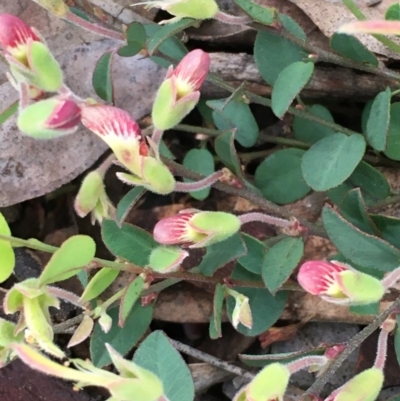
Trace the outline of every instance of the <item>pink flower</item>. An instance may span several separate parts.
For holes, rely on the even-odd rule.
[[[162,219],[158,222],[154,228],[153,235],[155,240],[163,245],[182,244],[189,244],[191,248],[195,248],[207,246],[224,240],[236,233],[240,229],[241,223],[238,217],[229,213],[221,212],[200,211],[194,209],[182,210],[178,215]]]
[[[336,261],[323,261],[317,260],[315,261],[308,261],[301,266],[297,277],[300,285],[308,292],[314,295],[317,295],[328,302],[344,304],[367,304],[377,302],[382,298],[385,291],[384,286],[381,281],[370,275],[357,271],[349,265]]]
[[[338,262],[316,261],[308,261],[301,266],[298,275],[298,282],[306,291],[314,295],[339,295],[341,292],[338,282],[338,273],[348,270],[348,266]]]
[[[190,93],[199,91],[207,76],[210,66],[210,56],[199,48],[188,53],[180,62],[174,70],[170,69],[167,74],[167,78],[174,77],[176,83],[178,99]]]
[[[24,48],[28,45],[30,41],[41,41],[35,32],[19,18],[11,14],[0,14],[0,45],[6,53],[10,54],[21,62],[23,62],[26,55],[26,51]]]
[[[104,140],[113,151],[120,163],[121,163],[136,174],[138,174],[140,167],[140,145],[142,141],[142,137],[140,128],[136,121],[131,117],[129,113],[117,107],[106,105],[90,105],[82,108],[82,121],[83,125]]]

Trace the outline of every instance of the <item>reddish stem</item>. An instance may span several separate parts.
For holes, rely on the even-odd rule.
[[[240,220],[242,224],[244,224],[255,221],[262,222],[268,224],[285,228],[288,228],[293,226],[293,221],[288,220],[268,215],[267,214],[254,212],[255,213],[247,213],[240,216],[239,217]]]
[[[79,27],[88,31],[105,37],[122,41],[125,41],[125,35],[122,33],[103,27],[97,24],[91,22],[79,17],[75,13],[70,12],[63,16],[62,18]]]
[[[324,356],[320,356],[316,355],[314,356],[307,356],[294,361],[289,363],[286,365],[289,370],[291,374],[298,372],[298,371],[313,365],[323,366],[324,364],[325,366],[329,359]]]
[[[386,358],[387,352],[387,345],[389,332],[383,329],[381,329],[380,334],[378,340],[377,352],[375,361],[374,366],[376,368],[383,370],[385,365]]]
[[[175,191],[178,192],[189,192],[199,190],[206,188],[210,186],[219,180],[224,174],[222,171],[218,171],[213,174],[201,180],[195,182],[189,183],[177,182],[175,187]]]

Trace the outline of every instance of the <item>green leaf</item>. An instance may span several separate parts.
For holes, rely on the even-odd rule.
[[[143,45],[139,43],[135,42],[132,42],[127,45],[123,46],[118,49],[117,54],[122,57],[132,57],[136,55],[143,49]]]
[[[221,324],[222,326],[221,318],[223,305],[225,297],[224,287],[218,283],[215,288],[214,296],[213,301],[213,311],[210,320],[209,330],[209,334],[211,339],[216,339],[222,337],[222,329]]]
[[[217,137],[214,143],[215,152],[221,160],[221,162],[239,178],[243,181],[244,177],[240,162],[234,144],[235,133],[231,131],[222,134]]]
[[[15,256],[14,251],[10,243],[4,240],[0,240],[0,283],[4,282],[10,277],[13,272],[15,265]],[[11,236],[11,232],[7,222],[2,214],[0,212],[0,235]]]
[[[192,377],[189,369],[179,352],[173,347],[168,339],[162,331],[156,331],[152,333],[141,343],[134,356],[133,361],[140,366],[152,372],[162,381],[165,393],[164,394],[169,401],[193,401],[194,397],[194,386]]]
[[[323,210],[322,217],[324,225],[329,237],[339,251],[346,258],[358,265],[367,268],[383,271],[391,271],[400,265],[400,251],[385,241],[369,234],[364,233],[347,221],[341,216],[330,208],[326,206]]]
[[[386,149],[384,152],[387,157],[394,160],[400,160],[400,102],[396,102],[391,105],[390,110],[390,120]]]
[[[165,55],[173,59],[178,61],[182,59],[188,52],[186,48],[181,41],[174,36],[169,36],[159,47],[159,51]],[[149,24],[144,24],[147,36],[151,39],[158,32],[164,28],[156,23],[151,23]],[[170,62],[167,62],[167,66],[171,64]],[[150,58],[154,59],[155,57]]]
[[[91,279],[89,283],[85,287],[85,289],[81,297],[81,301],[89,301],[97,297],[111,285],[117,277],[120,271],[116,269],[104,267],[98,271]]]
[[[206,149],[191,149],[185,156],[183,163],[184,166],[191,170],[206,176],[213,174],[215,170],[214,160],[212,154]],[[197,191],[190,192],[192,197],[198,200],[204,200],[209,196],[211,189],[210,187]],[[184,179],[185,182],[193,182],[192,180]]]
[[[273,202],[280,204],[284,204],[291,203],[305,196],[310,190],[301,173],[301,161],[305,152],[298,149],[291,148],[277,151],[263,161],[258,167],[255,173],[255,186],[260,189],[265,198]]]
[[[362,194],[359,187],[348,192],[344,198],[340,205],[340,209],[343,216],[347,220],[362,231],[372,235],[379,235],[379,231],[368,214],[367,212],[365,203],[363,199]]]
[[[90,351],[91,359],[94,365],[100,368],[110,364],[111,360],[105,346],[106,343],[110,344],[116,351],[122,355],[126,355],[136,344],[142,337],[148,328],[152,320],[153,310],[153,305],[143,307],[137,302],[132,311],[128,317],[123,328],[118,327],[118,322],[119,308],[113,308],[108,313],[112,320],[112,327],[108,333],[104,333],[97,322],[95,326],[90,341]]]
[[[372,102],[367,121],[365,135],[369,144],[376,150],[383,151],[386,149],[386,145],[390,120],[390,112],[391,92],[389,87],[384,91],[379,93]]]
[[[372,204],[378,200],[382,200],[389,196],[391,192],[390,187],[385,176],[373,167],[362,161],[356,168],[347,181],[339,186],[328,191],[328,195],[331,200],[338,205],[340,205],[348,191],[355,188],[360,188],[367,205]]]
[[[247,250],[244,242],[240,234],[236,232],[236,234],[230,237],[224,241],[212,245],[207,247],[207,251],[200,264],[198,268],[201,273],[206,276],[212,276],[214,272],[228,263],[246,254]]]
[[[138,275],[127,287],[121,299],[119,311],[119,326],[123,327],[136,302],[139,298],[143,290],[145,285],[145,281],[142,275]]]
[[[273,295],[289,277],[300,261],[303,255],[304,250],[304,246],[302,238],[289,237],[280,241],[270,248],[265,255],[262,266],[262,277],[265,284]]]
[[[111,73],[112,60],[113,52],[109,51],[102,55],[98,61],[95,67],[92,78],[92,84],[94,89],[96,93],[101,99],[110,103],[114,103],[114,97],[112,80]]]
[[[394,246],[400,249],[400,219],[394,217],[382,215],[370,215],[371,219],[378,229],[382,238]]]
[[[275,17],[276,11],[273,7],[264,7],[252,2],[248,0],[234,0],[235,3],[249,16],[255,21],[265,25],[270,25],[274,23],[276,19]]]
[[[63,281],[75,275],[94,259],[96,249],[96,245],[94,241],[91,237],[84,235],[76,235],[66,240],[58,250],[54,253],[42,272],[39,281],[40,285],[45,285],[53,283],[57,281]]]
[[[286,30],[300,39],[304,41],[308,40],[307,39],[307,35],[306,34],[299,24],[292,18],[285,14],[280,14],[279,12],[278,17],[278,18],[281,23]]]
[[[385,19],[388,20],[400,20],[400,4],[397,2],[396,2],[391,5],[390,5],[386,11],[385,15]]]
[[[121,257],[132,263],[142,267],[145,267],[148,263],[151,251],[159,245],[150,234],[138,227],[125,223],[120,227],[118,227],[117,223],[111,220],[104,220],[102,226],[102,236],[104,243],[111,252],[117,256]]]
[[[333,50],[344,57],[363,64],[369,64],[373,66],[377,67],[379,63],[375,55],[371,52],[355,37],[351,35],[336,32],[332,36],[330,40],[330,45]]]
[[[254,237],[244,233],[243,232],[242,237],[244,239],[247,250],[247,255],[240,257],[238,261],[242,267],[251,272],[255,274],[261,274],[262,265],[266,248],[266,246],[260,241]]]
[[[153,55],[159,48],[167,39],[188,28],[199,23],[195,19],[184,18],[174,23],[164,25],[158,30],[153,34],[152,34],[148,43],[148,50],[150,55]]]
[[[144,45],[147,39],[147,36],[146,31],[142,23],[135,21],[130,24],[129,25],[125,33],[128,44],[135,43],[136,43]]]
[[[249,304],[251,309],[253,320],[253,325],[251,329],[249,329],[239,323],[237,330],[245,336],[256,336],[266,331],[278,320],[282,313],[286,303],[288,295],[288,291],[279,291],[274,298],[267,289],[258,288],[236,287],[234,289],[249,298]],[[231,276],[234,279],[250,279],[253,281],[257,281],[259,276],[250,273],[237,265]],[[232,321],[232,315],[235,305],[235,301],[233,297],[228,297],[226,303],[229,320]],[[241,270],[244,270],[243,274]]]
[[[317,191],[324,191],[337,186],[345,181],[353,172],[361,160],[365,152],[366,144],[363,136],[355,134],[350,136],[340,133],[336,133],[321,140],[316,143],[304,154],[301,165],[304,179],[310,187]]]
[[[306,56],[302,49],[288,40],[272,32],[268,32],[258,31],[254,47],[255,62],[262,78],[270,85],[274,85],[275,81],[282,70],[292,63],[303,60]]]
[[[213,116],[214,122],[218,129],[222,131],[226,131],[236,129],[235,138],[243,147],[253,147],[257,140],[259,132],[259,130],[257,123],[250,109],[249,105],[236,99],[233,99],[226,103],[227,99],[216,100],[208,101],[207,105],[213,109]]]
[[[117,223],[120,225],[125,219],[129,212],[136,204],[144,194],[147,191],[142,187],[139,186],[132,189],[126,194],[124,196],[119,202],[117,206],[116,217]]]
[[[3,111],[0,114],[0,125],[2,124],[13,115],[18,111],[19,102],[17,101],[15,101],[8,107]]]
[[[282,118],[292,103],[294,99],[307,84],[313,75],[314,69],[314,63],[308,62],[297,61],[284,68],[279,74],[274,83],[271,98],[271,107],[274,113],[278,118]]]
[[[301,118],[302,117],[295,116],[293,122],[293,133],[295,138],[301,141],[308,143],[314,143],[326,137],[335,133],[335,131],[330,128],[326,126],[313,121]],[[308,112],[329,122],[334,123],[334,120],[329,110],[323,106],[318,104],[316,104],[306,108]]]
[[[135,55],[141,51],[144,47],[147,39],[146,31],[144,27],[140,22],[134,21],[128,27],[125,33],[128,45],[121,47],[118,51],[118,55],[125,57],[131,57]]]
[[[351,305],[349,309],[351,313],[354,313],[364,315],[370,315],[375,316],[379,314],[379,303],[372,303],[374,304],[364,305]]]

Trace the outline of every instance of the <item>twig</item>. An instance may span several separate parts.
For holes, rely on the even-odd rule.
[[[391,313],[400,307],[400,297],[398,297],[391,306],[375,318],[372,323],[367,326],[360,332],[350,340],[346,348],[339,356],[336,360],[335,359],[324,374],[317,378],[313,385],[305,392],[301,399],[305,401],[311,401],[313,395],[318,395],[326,384],[342,364],[352,353],[355,349],[359,347],[364,340],[368,337],[377,329],[378,329]]]
[[[251,380],[256,376],[248,371],[208,354],[184,344],[178,341],[169,338],[170,343],[179,351],[210,364],[217,367],[234,374],[245,378]]]
[[[284,218],[289,219],[296,216],[284,207],[283,206],[279,206],[269,201],[246,188],[238,188],[219,182],[212,185],[213,187],[226,193],[244,198],[259,206],[263,209]],[[176,175],[193,180],[198,180],[204,178],[204,176],[192,171],[181,165],[169,159],[162,156],[163,161]],[[301,225],[307,228],[310,235],[314,235],[326,238],[328,237],[324,229],[303,219],[297,218]]]
[[[73,327],[78,325],[82,322],[84,315],[85,314],[81,314],[79,315],[74,317],[56,325],[53,328],[54,333],[58,334],[65,333],[65,331]]]

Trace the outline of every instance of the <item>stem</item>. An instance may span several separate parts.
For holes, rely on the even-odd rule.
[[[85,306],[80,302],[80,298],[75,294],[71,292],[57,287],[51,286],[47,286],[47,291],[52,295],[63,300],[72,304],[80,308],[85,309]]]
[[[151,137],[151,139],[157,147],[157,150],[162,139],[164,131],[156,129],[155,128]]]
[[[369,212],[377,212],[381,209],[394,204],[400,202],[400,193],[399,195],[395,195],[387,198],[383,200],[379,201],[375,203],[369,208],[368,209]]]
[[[236,16],[225,13],[221,11],[218,11],[216,15],[213,18],[217,20],[226,24],[237,25],[243,25],[248,24],[251,22],[251,18],[247,16]]]
[[[235,374],[233,375],[241,376],[250,380],[251,380],[256,376],[250,372],[246,370],[229,363],[221,360],[213,356],[191,347],[178,341],[168,338],[169,342],[179,351],[205,362],[229,372]]]
[[[370,36],[372,36],[394,52],[399,53],[400,53],[400,46],[394,42],[390,39],[383,35],[374,34]],[[367,18],[354,2],[353,0],[342,0],[344,4],[352,13],[358,20],[366,20]]]
[[[294,217],[292,213],[284,207],[279,206],[269,201],[246,188],[238,188],[221,182],[217,182],[212,185],[215,188],[229,194],[238,196],[248,200],[265,210],[283,217],[287,219]],[[188,169],[169,159],[162,156],[161,159],[173,172],[176,175],[193,180],[199,180],[205,177],[204,176]],[[301,225],[307,228],[309,234],[319,236],[324,238],[328,238],[326,232],[323,228],[318,226],[303,219],[297,218]]]
[[[29,86],[28,84],[24,82],[20,82],[19,85],[19,98],[20,96],[19,105],[19,112],[20,112],[29,106],[30,101],[29,94]]]
[[[247,213],[240,216],[239,215],[240,222],[241,220],[242,225],[247,223],[256,221],[265,223],[267,224],[285,228],[294,226],[293,225],[293,221],[282,219],[277,217],[271,216],[261,213],[253,212],[255,213]]]
[[[70,12],[61,18],[85,30],[105,37],[122,41],[125,41],[125,36],[123,33],[103,27],[99,25],[86,20],[81,18],[75,14]]]
[[[392,305],[374,319],[372,323],[367,326],[349,341],[348,345],[342,353],[334,360],[325,373],[318,377],[312,386],[306,391],[301,399],[304,400],[311,400],[313,395],[320,393],[325,385],[335,373],[342,364],[360,344],[378,328],[379,328],[391,313],[400,307],[400,295]]]
[[[206,277],[201,274],[185,271],[162,274],[157,272],[151,272],[154,278],[163,279],[174,279],[166,285],[160,285],[158,289],[156,284],[144,293],[157,292],[172,285],[181,280],[195,281],[213,284],[223,283],[224,279],[216,277]],[[36,241],[25,240],[0,234],[0,239],[9,242],[12,246],[25,247],[49,253],[55,253],[59,248]],[[91,263],[95,264],[98,267],[107,267],[139,274],[145,272],[145,269],[129,263],[124,263],[114,262],[98,258],[94,258]],[[264,282],[258,281],[235,280],[228,280],[232,286],[255,288],[265,288]],[[298,284],[286,283],[279,290],[284,290],[303,291]]]
[[[374,363],[374,367],[382,370],[384,369],[387,353],[387,348],[388,338],[389,332],[383,329],[381,329],[378,340],[377,353],[376,358]]]
[[[389,273],[383,278],[382,283],[385,289],[387,289],[393,287],[400,279],[400,267],[397,268]]]
[[[198,181],[190,183],[176,182],[175,189],[173,189],[177,192],[189,192],[203,189],[209,187],[213,184],[217,182],[224,174],[222,171],[217,171],[211,175]]]
[[[102,163],[97,169],[97,171],[102,175],[103,179],[105,175],[108,170],[113,164],[113,163],[116,159],[116,157],[114,153],[111,153]]]
[[[267,26],[257,22],[253,22],[247,25],[247,26],[276,35],[277,36],[282,37],[290,41],[309,53],[317,56],[317,61],[330,63],[342,66],[348,68],[354,69],[366,72],[393,80],[400,81],[400,75],[397,73],[386,68],[375,67],[356,62],[330,52],[321,49],[300,38],[286,30],[282,27],[278,29]],[[400,46],[394,45],[399,48],[399,50],[390,49],[398,52],[400,50]]]
[[[328,357],[315,355],[313,356],[307,356],[294,361],[287,364],[286,366],[289,370],[291,374],[293,374],[301,370],[314,365],[322,366],[326,365],[328,361]]]

